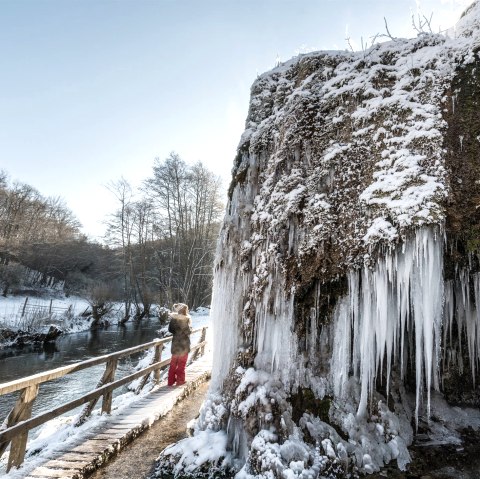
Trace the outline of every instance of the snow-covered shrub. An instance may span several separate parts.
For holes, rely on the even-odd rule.
[[[2,295],[6,297],[9,291],[13,290],[21,286],[23,282],[23,278],[25,273],[25,268],[21,265],[17,263],[9,263],[8,265],[0,264],[0,287]]]

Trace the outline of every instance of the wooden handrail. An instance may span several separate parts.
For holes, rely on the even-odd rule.
[[[73,400],[47,412],[33,418],[20,422],[4,431],[0,433],[0,443],[10,440],[22,431],[32,429],[60,415],[103,395],[104,393],[109,392],[140,377],[149,372],[166,365],[170,362],[170,358],[154,364],[145,369],[132,374],[94,390],[78,399]]]
[[[18,434],[26,430],[30,430],[75,408],[107,393],[157,369],[160,369],[166,366],[171,362],[171,358],[153,364],[143,369],[125,377],[94,390],[78,399],[71,401],[31,419],[20,422],[6,430],[0,433],[0,443],[10,440]],[[191,352],[204,346],[207,342],[202,342],[191,348]]]
[[[158,383],[160,376],[160,370],[170,364],[171,358],[161,361],[161,353],[164,344],[172,341],[172,336],[113,353],[55,369],[6,383],[0,384],[0,396],[22,389],[22,394],[0,429],[0,457],[11,440],[12,444],[8,462],[7,473],[13,465],[18,467],[23,463],[29,430],[34,428],[77,407],[87,403],[81,416],[82,421],[76,424],[81,424],[90,413],[99,398],[103,395],[102,412],[110,413],[113,390],[143,376],[144,376],[140,389],[146,382],[148,375],[154,372],[154,382]],[[39,385],[77,371],[107,362],[106,370],[102,379],[95,389],[79,398],[59,406],[33,418],[30,417],[32,406],[38,392]],[[156,348],[152,364],[115,382],[114,377],[117,359],[152,348]],[[193,358],[197,356],[199,352],[203,353],[206,343],[205,339],[207,326],[192,330],[191,335],[203,331],[198,343],[190,349]]]
[[[47,371],[16,380],[0,384],[0,396],[6,394],[20,390],[26,387],[57,379],[71,373],[104,363],[112,359],[119,359],[142,351],[158,345],[167,343],[171,341],[172,336],[153,341],[117,352],[93,358],[69,365]],[[203,328],[197,328],[190,334],[194,334],[203,330]]]

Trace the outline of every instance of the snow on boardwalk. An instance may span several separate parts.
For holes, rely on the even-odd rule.
[[[201,383],[210,377],[212,360],[211,354],[206,354],[186,368],[186,384],[179,387],[169,387],[165,384],[153,389],[151,393],[127,407],[120,413],[114,416],[109,420],[83,434],[73,446],[64,447],[64,450],[58,450],[51,459],[27,473],[26,479],[66,478],[79,479],[84,477],[105,463],[112,457],[120,452],[123,448],[143,431],[149,428],[154,421],[167,414],[175,404],[184,398]]]

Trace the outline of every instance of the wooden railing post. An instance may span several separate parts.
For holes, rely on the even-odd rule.
[[[201,343],[205,341],[206,339],[206,335],[207,327],[203,327],[201,337],[199,342]],[[205,345],[204,344],[201,348],[200,355],[204,355],[205,347]]]
[[[117,365],[117,359],[114,358],[107,361],[105,371],[101,379],[97,384],[96,388],[98,388],[106,384],[106,383],[113,382]],[[99,398],[96,398],[88,403],[84,408],[82,412],[74,425],[77,427],[83,424],[90,415],[98,401]],[[102,412],[110,413],[111,410],[112,392],[109,392],[104,395],[102,403]]]
[[[154,356],[150,364],[151,365],[161,360],[161,355],[164,347],[163,344],[158,344],[160,345],[155,346]],[[136,389],[134,393],[138,395],[146,384],[150,375],[150,373],[144,376],[139,384]],[[156,369],[154,372],[154,380],[155,384],[158,384],[160,380],[160,369]]]
[[[26,305],[27,307],[28,297],[26,297],[23,307],[21,315],[21,317],[23,317],[25,313]]]
[[[110,359],[107,363],[105,374],[105,379],[104,384],[109,383],[114,381],[115,377],[115,373],[117,366],[117,359]],[[105,413],[110,414],[111,410],[113,391],[109,391],[104,394],[102,404],[102,414]]]
[[[7,427],[11,426],[19,422],[30,419],[32,410],[33,403],[38,393],[39,386],[37,384],[26,387],[22,392],[7,420]],[[28,437],[28,429],[12,439],[10,452],[8,460],[7,471],[8,473],[13,466],[18,468],[23,462],[25,454]]]
[[[200,347],[202,348],[197,348],[193,354],[191,360],[191,362],[195,361],[198,357],[204,354],[204,346]],[[206,337],[206,331],[207,327],[203,327],[202,330],[201,336],[198,342],[198,344],[200,344],[205,341]]]
[[[162,344],[155,346],[154,362],[159,362],[161,361],[161,357],[164,346],[165,345]],[[160,372],[161,374],[160,368],[155,370],[154,375],[154,381],[157,385],[160,381]]]

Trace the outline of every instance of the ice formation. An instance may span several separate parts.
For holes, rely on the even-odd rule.
[[[443,238],[436,236],[432,229],[423,228],[416,231],[415,237],[406,240],[402,247],[386,252],[380,256],[373,268],[366,266],[359,271],[350,272],[348,295],[340,300],[333,317],[335,328],[331,373],[335,396],[341,397],[344,393],[343,386],[350,376],[349,367],[361,385],[361,392],[358,413],[362,415],[366,414],[369,395],[375,388],[377,374],[386,371],[386,393],[388,397],[392,361],[398,361],[400,378],[404,380],[409,354],[414,354],[416,386],[416,405],[415,414],[417,419],[422,390],[427,390],[427,415],[430,409],[430,387],[439,388],[439,373],[438,369],[443,305]]]
[[[440,431],[430,411],[448,411],[448,403],[479,408],[480,328],[480,115],[477,100],[480,96],[480,1],[473,4],[457,24],[454,36],[431,34],[379,44],[364,52],[320,52],[301,55],[259,77],[253,85],[250,110],[235,162],[226,215],[218,246],[212,309],[215,333],[215,359],[211,391],[196,424],[194,436],[167,449],[159,460],[159,471],[210,476],[221,470],[242,478],[354,477],[358,472],[372,473],[394,459],[402,470],[410,460],[408,449],[418,424]],[[449,431],[465,426],[449,419]],[[212,442],[218,446],[212,457]]]

